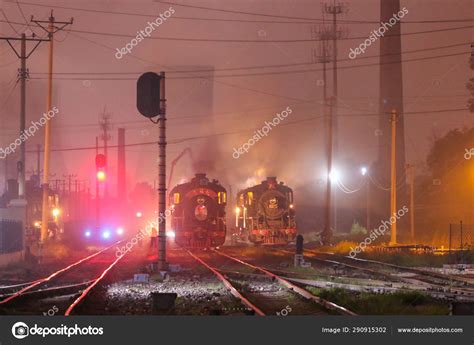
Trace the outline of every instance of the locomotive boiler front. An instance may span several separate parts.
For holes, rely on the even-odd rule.
[[[190,182],[176,186],[170,193],[170,202],[173,206],[174,210],[172,217],[172,227],[175,233],[175,242],[179,245],[185,247],[210,247],[222,245],[225,240],[226,227],[225,220],[225,209],[227,196],[226,191],[216,180],[210,181],[205,174],[197,174]]]
[[[282,183],[278,183],[276,177],[268,177],[267,180],[258,185],[246,189],[238,193],[237,197],[236,218],[236,230],[233,237],[239,239],[246,239],[256,244],[286,244],[295,240],[296,232],[296,226],[293,202],[293,190]]]

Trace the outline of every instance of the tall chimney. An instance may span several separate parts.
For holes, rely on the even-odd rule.
[[[379,182],[385,186],[390,186],[390,175],[391,125],[390,118],[392,110],[395,110],[398,116],[397,122],[396,147],[396,166],[398,180],[404,175],[405,165],[405,145],[403,107],[403,85],[401,55],[401,28],[400,21],[396,19],[396,23],[392,25],[394,16],[403,17],[403,12],[400,12],[400,0],[380,0],[381,12],[381,25],[387,24],[386,26],[387,30],[384,36],[380,38],[380,96],[379,139],[379,144],[378,157],[376,169]],[[389,201],[388,194],[380,195],[381,199],[379,205],[384,209],[380,209],[383,217],[389,213]],[[400,202],[404,202],[406,195],[405,188],[400,188],[398,192]]]

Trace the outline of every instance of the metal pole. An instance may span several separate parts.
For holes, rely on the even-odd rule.
[[[161,85],[160,89],[161,93],[160,97],[161,113],[159,120],[159,139],[158,143],[159,149],[159,174],[158,189],[159,193],[158,212],[158,237],[159,242],[158,247],[158,270],[167,270],[166,253],[166,220],[164,217],[166,209],[166,104],[165,81],[165,72],[160,72],[161,80]]]
[[[97,176],[96,177],[96,198],[95,196],[96,202],[96,229],[99,230],[100,226],[100,195],[99,182]],[[100,138],[96,137],[96,157],[99,153],[99,139]]]
[[[50,121],[46,121],[45,125],[44,148],[44,160],[42,192],[43,192],[42,207],[42,221],[40,247],[42,246],[47,237],[49,214],[49,205],[48,201],[49,193],[49,183],[50,161],[50,138],[51,132]],[[46,103],[46,112],[50,112],[52,105],[52,88],[53,66],[53,50],[54,42],[53,38],[54,28],[54,16],[50,15],[48,29],[49,45],[48,68],[48,87]]]
[[[370,232],[370,192],[370,184],[368,180],[366,178],[366,184],[367,182],[366,189],[366,230]]]
[[[463,264],[463,246],[464,248],[463,243],[463,223],[464,222],[460,221],[460,242],[461,258],[461,264]]]
[[[26,55],[26,35],[23,33],[21,36],[21,47],[20,58],[21,62],[20,73],[21,95],[20,114],[20,137],[23,137],[25,128],[26,120],[26,80],[27,76],[26,63],[27,56]],[[18,166],[19,188],[19,199],[25,199],[25,159],[26,153],[25,149],[26,141],[21,139],[20,152],[20,160]]]
[[[414,243],[415,239],[415,235],[414,216],[415,211],[414,208],[414,173],[415,173],[414,169],[415,169],[413,165],[409,164],[406,165],[407,169],[407,173],[409,174],[410,188],[410,229],[411,239]]]
[[[396,129],[397,115],[395,110],[392,110],[391,119],[392,134],[391,139],[392,139],[391,146],[391,212],[390,217],[396,214],[397,201],[396,196],[397,188],[396,159]],[[397,223],[395,222],[391,224],[391,238],[390,245],[397,245]]]
[[[451,249],[452,233],[452,225],[450,222],[449,227],[449,253],[451,256]]]
[[[40,169],[41,153],[41,145],[39,144],[37,144],[37,173],[38,179],[41,179],[40,178]],[[39,182],[40,184],[40,181],[38,180]]]

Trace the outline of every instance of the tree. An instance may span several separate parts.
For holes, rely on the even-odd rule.
[[[467,151],[474,147],[474,128],[452,129],[442,137],[435,140],[427,158],[427,168],[423,175],[416,180],[415,204],[418,237],[425,242],[434,240],[434,244],[445,244],[450,223],[459,223],[460,219],[467,223],[474,223],[474,157],[465,156]],[[437,240],[436,236],[444,238]]]

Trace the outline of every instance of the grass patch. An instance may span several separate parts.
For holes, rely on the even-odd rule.
[[[388,253],[366,252],[358,255],[359,258],[380,261],[402,266],[413,267],[441,267],[445,264],[453,264],[460,263],[461,261],[460,253],[448,255],[437,255],[428,253],[424,254],[410,253]],[[463,258],[462,262],[470,264],[474,263],[474,251],[467,251],[463,253]]]
[[[447,315],[449,312],[448,304],[438,301],[431,297],[417,292],[397,292],[390,294],[376,294],[364,292],[353,292],[338,288],[330,289],[321,289],[312,287],[308,287],[309,290],[318,296],[347,308],[358,314],[367,315]]]

